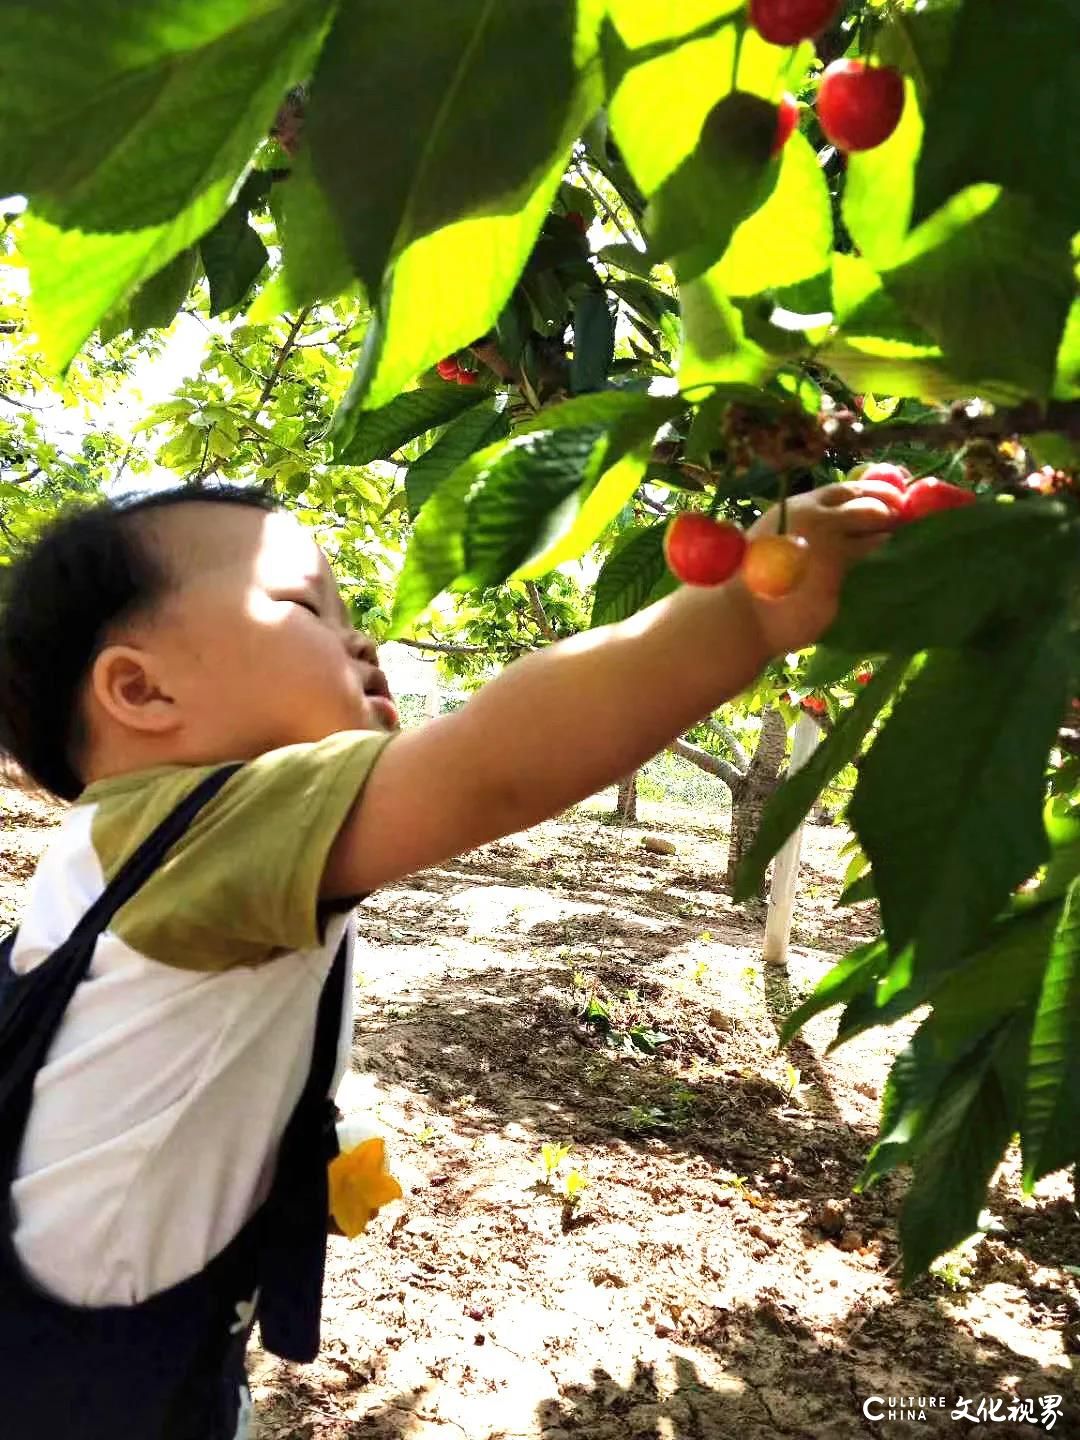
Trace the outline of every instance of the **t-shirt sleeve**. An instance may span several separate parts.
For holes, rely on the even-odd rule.
[[[236,772],[199,814],[156,871],[114,918],[111,929],[130,946],[152,959],[181,968],[212,971],[266,961],[283,952],[309,949],[320,944],[328,907],[320,902],[319,891],[330,848],[390,736],[379,732],[341,732],[316,743],[288,746],[262,755]],[[107,880],[162,818],[214,767],[171,769],[149,782],[101,799],[92,822],[93,842]]]

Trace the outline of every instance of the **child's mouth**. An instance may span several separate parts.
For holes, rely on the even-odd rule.
[[[399,728],[400,720],[397,708],[392,698],[388,682],[383,671],[376,668],[371,670],[365,680],[364,687],[365,697],[371,707],[389,729]]]
[[[400,720],[397,708],[393,701],[386,696],[374,694],[370,694],[366,697],[370,706],[383,721],[387,729],[399,729]]]

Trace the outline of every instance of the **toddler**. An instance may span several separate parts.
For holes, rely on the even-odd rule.
[[[0,1345],[4,1354],[3,1431],[12,1440],[234,1440],[247,1426],[244,1350],[256,1315],[268,1350],[303,1361],[316,1354],[329,1201],[349,1234],[395,1191],[370,1143],[359,1164],[337,1154],[332,1097],[351,1053],[352,908],[375,888],[558,813],[634,769],[689,726],[752,683],[770,658],[812,643],[832,619],[845,568],[882,541],[894,523],[882,485],[832,485],[788,502],[790,526],[809,540],[811,569],[792,597],[768,604],[754,599],[738,578],[713,590],[685,588],[626,621],[550,646],[514,663],[456,712],[404,733],[372,640],[354,630],[326,560],[308,531],[256,490],[187,488],[76,509],[58,519],[9,570],[0,625],[0,747],[32,780],[72,805],[30,883],[20,930],[0,947],[0,1190],[8,1199],[0,1232]],[[774,512],[754,532],[776,530]]]

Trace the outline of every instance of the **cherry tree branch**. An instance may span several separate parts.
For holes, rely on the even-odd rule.
[[[300,310],[279,350],[273,367],[265,382],[258,399],[249,417],[250,422],[255,422],[259,413],[270,396],[280,376],[285,363],[296,344],[299,333],[313,307],[309,304]]]
[[[750,757],[741,744],[732,730],[724,721],[713,716],[704,721],[708,729],[714,734],[727,746],[740,770],[745,771],[750,766]]]
[[[490,648],[486,646],[414,639],[397,638],[393,643],[398,643],[417,650],[442,654],[459,655],[490,655]]]
[[[549,641],[557,641],[559,637],[552,625],[543,605],[541,597],[534,581],[527,581],[525,586],[531,612],[542,635]]]
[[[246,418],[245,429],[256,425],[260,413],[273,391],[280,377],[286,362],[296,345],[297,338],[313,307],[310,303],[299,311],[278,351],[273,367],[266,377],[258,398]],[[220,469],[221,460],[217,459],[208,469],[206,465],[211,429],[208,429],[202,462],[192,481],[196,485],[201,485]]]
[[[913,424],[898,422],[865,427],[853,416],[842,414],[827,418],[823,425],[832,449],[858,454],[879,451],[892,444],[920,444],[949,446],[960,445],[978,438],[997,439],[1049,431],[1080,440],[1080,401],[1051,401],[1044,407],[1035,402],[1026,402],[1018,406],[971,415],[960,405],[954,406],[945,420]]]
[[[672,741],[666,748],[671,752],[681,756],[703,770],[721,780],[735,796],[741,789],[746,778],[738,769],[727,761],[681,738]]]

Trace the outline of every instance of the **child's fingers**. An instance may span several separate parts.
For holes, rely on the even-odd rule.
[[[898,514],[902,511],[903,493],[894,486],[882,481],[855,482],[840,482],[816,492],[822,503],[830,508],[843,507],[845,514],[860,501],[869,500],[880,502],[890,513]]]
[[[864,533],[871,531],[890,533],[899,523],[901,516],[899,508],[875,496],[866,496],[847,502],[837,514],[837,521],[846,533]]]

